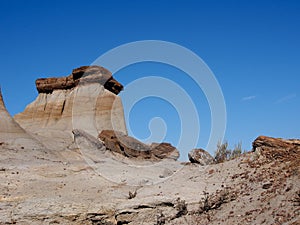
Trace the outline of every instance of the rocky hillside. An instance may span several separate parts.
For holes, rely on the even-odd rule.
[[[114,80],[109,72],[101,67],[83,67],[74,70],[71,75],[63,78],[54,78],[38,79],[36,83],[39,94],[36,100],[14,119],[8,114],[0,93],[0,224],[88,224],[134,224],[242,224],[300,224],[300,140],[289,140],[260,136],[253,143],[253,150],[232,160],[216,164],[213,158],[203,150],[192,150],[189,155],[191,162],[178,162],[179,150],[167,143],[155,143],[147,145],[127,135],[121,100],[117,95],[122,88],[121,84]]]

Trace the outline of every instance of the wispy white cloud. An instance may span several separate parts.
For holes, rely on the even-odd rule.
[[[290,95],[285,96],[281,98],[276,101],[276,104],[279,104],[287,101],[296,97],[298,95],[294,94],[290,94]]]
[[[253,96],[255,95],[251,96],[247,96],[242,98],[242,101],[249,101],[254,99],[258,96]]]

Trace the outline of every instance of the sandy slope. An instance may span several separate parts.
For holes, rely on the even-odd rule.
[[[180,170],[168,177],[160,176],[159,171],[148,171],[158,182],[152,185],[142,184],[137,186],[127,185],[131,181],[114,182],[108,177],[103,177],[94,165],[90,165],[80,150],[81,144],[78,149],[63,151],[60,156],[53,156],[47,151],[37,156],[16,148],[12,149],[8,145],[2,144],[0,158],[1,167],[0,176],[1,181],[0,192],[0,223],[35,224],[300,224],[300,207],[299,150],[290,152],[286,157],[271,160],[259,152],[249,153],[237,159],[223,163],[203,167],[195,164],[185,163]],[[98,158],[98,163],[110,163],[108,157]],[[129,192],[134,193],[136,190],[136,196],[129,200]],[[168,167],[170,162],[166,161],[163,166]],[[116,177],[120,175],[122,169],[116,173]],[[149,167],[145,166],[144,171]]]

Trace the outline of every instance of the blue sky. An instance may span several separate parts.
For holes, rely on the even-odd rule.
[[[68,75],[73,68],[90,64],[100,55],[113,48],[125,43],[142,40],[162,40],[176,43],[190,49],[203,59],[215,75],[222,89],[226,103],[227,113],[227,126],[225,138],[233,145],[241,140],[245,149],[250,149],[252,141],[259,135],[265,135],[288,138],[300,138],[300,88],[300,1],[213,1],[88,1],[39,1],[0,1],[0,52],[1,71],[0,82],[8,110],[13,115],[24,110],[25,106],[36,98],[35,78]],[[158,63],[145,63],[131,66],[118,72],[115,77],[125,85],[140,77],[154,75],[166,77],[179,83],[191,96],[200,112],[201,131],[198,147],[205,147],[210,131],[210,112],[205,97],[181,71]],[[165,140],[175,144],[179,136],[179,119],[175,109],[169,103],[153,98],[143,100],[133,108],[128,122],[134,135],[141,139],[149,136],[148,123],[152,117],[163,117],[168,126],[168,133]]]

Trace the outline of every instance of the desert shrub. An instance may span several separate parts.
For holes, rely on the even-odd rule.
[[[231,151],[227,149],[228,147],[228,143],[227,141],[223,143],[219,142],[217,146],[217,149],[215,153],[215,159],[216,163],[221,163],[225,161],[229,158]]]
[[[132,199],[136,197],[137,193],[136,189],[134,192],[129,191],[129,194],[128,199]]]
[[[166,221],[166,219],[162,211],[160,209],[157,216],[157,218],[156,225],[164,225]]]
[[[236,145],[235,146],[233,150],[232,150],[230,154],[230,158],[228,159],[234,159],[238,157],[242,154],[242,143],[240,142]]]
[[[200,213],[204,212],[208,212],[211,208],[209,200],[209,193],[205,191],[203,192],[204,194],[204,196],[202,200],[204,201],[200,202]]]
[[[176,201],[176,203],[175,207],[177,210],[178,211],[176,215],[176,218],[178,218],[182,216],[187,214],[188,212],[187,208],[187,204],[186,204],[185,200],[181,200],[179,197]]]
[[[214,158],[216,163],[221,163],[229,160],[234,159],[242,155],[242,143],[240,142],[236,145],[235,146],[233,150],[229,149],[228,148],[228,142],[226,141],[223,143],[219,142],[217,146],[217,150],[216,150]]]

